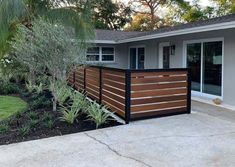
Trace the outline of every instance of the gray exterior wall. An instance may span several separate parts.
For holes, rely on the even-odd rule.
[[[156,39],[137,42],[133,42],[124,44],[115,45],[115,50],[116,54],[115,57],[116,61],[112,64],[106,64],[105,66],[120,68],[129,68],[129,47],[138,46],[145,46],[145,68],[148,69],[155,68],[159,68],[159,43],[164,42],[170,42],[176,46],[175,55],[170,56],[170,68],[181,68],[186,66],[183,62],[183,45],[184,41],[193,40],[203,39],[218,38],[224,38],[224,53],[223,76],[223,99],[224,103],[230,105],[235,106],[235,87],[234,89],[235,81],[235,29],[229,29],[225,30],[215,31],[200,33],[177,36],[166,38]]]

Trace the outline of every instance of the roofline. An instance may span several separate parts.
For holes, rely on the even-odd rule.
[[[219,30],[233,28],[235,28],[235,21],[231,21],[229,22],[221,23],[208,25],[204,26],[200,26],[191,28],[187,28],[179,30],[172,31],[156,34],[149,35],[132,38],[121,40],[116,43],[123,43],[139,41],[153,39],[161,38],[166,37],[181,35],[189,34],[194,33],[204,32],[208,31]]]
[[[155,34],[148,35],[137,37],[121,40],[117,41],[111,40],[95,40],[91,42],[93,43],[110,44],[120,44],[124,43],[140,41],[152,39],[156,39],[161,38],[174,36],[181,35],[196,33],[211,31],[216,30],[220,30],[232,28],[235,28],[235,21],[232,21],[228,22],[220,23],[208,25],[195,27],[191,28],[187,28],[179,30],[172,31]]]
[[[93,40],[89,42],[92,43],[96,43],[99,44],[97,43],[104,44],[117,44],[117,42],[113,40]]]

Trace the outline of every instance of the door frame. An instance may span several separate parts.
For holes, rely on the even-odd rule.
[[[222,100],[224,99],[224,67],[225,69],[224,60],[224,37],[219,37],[217,38],[208,38],[204,39],[188,40],[183,41],[183,67],[187,68],[187,44],[198,43],[211,42],[222,41],[222,67],[221,90],[221,96],[214,95],[202,92],[202,84],[201,82],[200,87],[201,91],[200,92],[192,90],[192,95],[197,96],[202,96],[211,99],[218,98]],[[203,62],[203,46],[202,44],[201,51],[201,66]],[[200,79],[202,82],[203,78],[203,70],[201,70],[201,77]]]
[[[170,42],[161,42],[163,43],[159,43],[159,54],[158,63],[158,67],[159,69],[163,69],[163,47],[170,46]],[[169,61],[169,68],[171,65],[170,66],[171,62],[170,64],[170,58]]]
[[[146,64],[146,46],[144,45],[132,45],[134,46],[129,46],[128,51],[128,69],[130,69],[130,50],[131,48],[135,48],[136,49],[136,53],[138,57],[138,48],[144,48],[144,54],[145,58],[144,62],[144,66],[146,66],[145,62]],[[138,59],[136,56],[136,66],[138,69]]]

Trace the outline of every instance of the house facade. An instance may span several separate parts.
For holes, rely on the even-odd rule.
[[[224,105],[231,107],[235,106],[235,31],[235,15],[229,15],[227,16],[221,17],[208,20],[185,24],[173,27],[160,29],[155,31],[147,32],[130,32],[101,30],[96,30],[96,38],[93,42],[94,44],[89,50],[88,48],[87,57],[88,61],[110,67],[128,69],[150,69],[173,68],[191,68],[192,72],[192,96],[207,100],[218,98],[222,100]]]

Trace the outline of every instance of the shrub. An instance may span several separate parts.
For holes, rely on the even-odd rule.
[[[19,134],[23,137],[24,137],[29,134],[30,130],[30,127],[27,125],[24,126],[19,129]]]
[[[9,125],[5,123],[1,123],[0,126],[0,134],[2,134],[6,133],[9,129]]]
[[[26,115],[29,119],[34,120],[36,120],[38,117],[37,113],[30,111],[31,112],[27,112]]]
[[[42,121],[47,121],[52,120],[52,115],[50,113],[46,112],[42,115],[42,119],[41,117]]]
[[[89,120],[93,121],[96,125],[96,129],[97,128],[106,123],[109,119],[110,114],[106,112],[105,113],[106,108],[105,106],[101,107],[94,102],[93,102],[91,103],[90,104],[90,105],[87,111],[88,116]]]
[[[90,104],[90,103],[86,98],[86,96],[80,93],[74,92],[72,96],[71,97],[71,98],[73,102],[74,103],[76,103],[73,105],[76,105],[80,108],[83,113],[86,113],[88,108]]]
[[[29,124],[28,124],[30,128],[36,128],[38,123],[39,123],[39,120],[35,119],[30,119]]]
[[[27,84],[26,82],[26,88],[30,94],[31,93],[36,92],[36,93],[39,94],[42,92],[43,92],[43,85],[41,82],[39,85],[33,84],[32,83],[30,80]]]
[[[58,81],[57,81],[55,85],[55,93],[57,97],[57,100],[60,105],[63,105],[67,99],[71,96],[73,91],[71,87],[70,87],[65,83]]]
[[[44,122],[45,127],[51,129],[52,129],[54,125],[54,121],[52,120],[48,120]]]
[[[29,105],[30,109],[34,110],[36,109],[47,108],[51,107],[51,101],[45,97],[43,96],[35,96],[38,98],[33,97],[30,102]]]
[[[0,94],[4,95],[11,94],[16,94],[20,92],[19,86],[17,84],[9,82],[6,82],[0,81]]]
[[[68,123],[69,124],[73,124],[76,119],[79,115],[79,112],[80,108],[73,107],[73,106],[69,108],[69,107],[62,106],[61,105],[60,110],[62,114],[62,116],[60,118],[61,121],[64,121]]]

